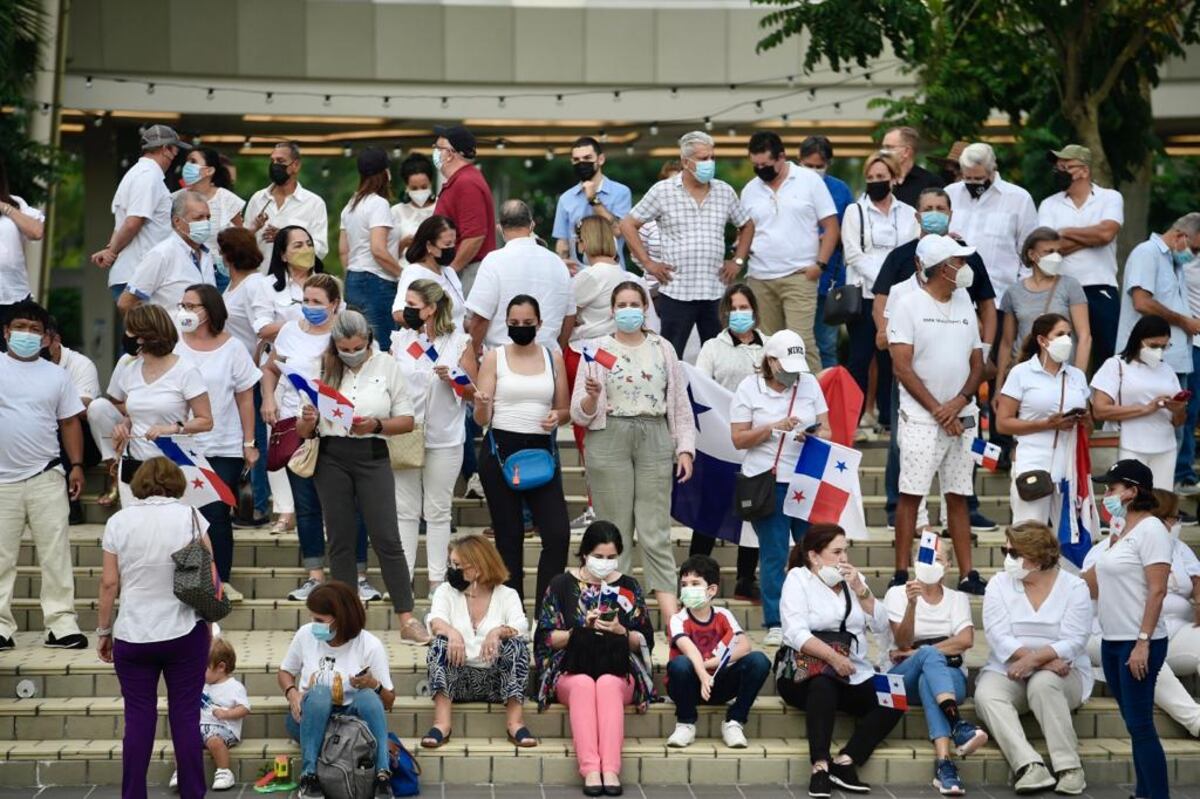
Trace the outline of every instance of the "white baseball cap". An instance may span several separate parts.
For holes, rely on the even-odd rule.
[[[976,253],[975,248],[963,245],[949,236],[931,234],[920,237],[916,251],[916,257],[922,267],[926,269],[940,264],[953,257],[965,257]]]
[[[806,356],[806,347],[801,335],[791,329],[783,329],[770,336],[766,342],[764,350],[765,356],[777,358],[782,369],[787,372],[806,373],[810,371],[807,365]]]

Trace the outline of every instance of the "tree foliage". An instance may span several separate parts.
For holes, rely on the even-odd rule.
[[[0,152],[7,167],[11,191],[38,205],[46,199],[46,188],[56,176],[56,158],[52,149],[32,142],[29,137],[29,125],[32,114],[41,112],[27,98],[39,68],[54,66],[40,64],[39,49],[46,35],[46,26],[41,4],[38,0],[0,0],[0,105],[11,108],[13,112],[0,115]]]

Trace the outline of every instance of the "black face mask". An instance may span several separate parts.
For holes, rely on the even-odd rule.
[[[447,567],[445,574],[447,583],[456,590],[461,592],[468,588],[471,584],[465,579],[462,568],[451,567]]]
[[[964,183],[966,189],[968,193],[972,198],[978,200],[992,185],[992,180],[987,180],[977,183]]]
[[[440,255],[436,257],[435,261],[443,267],[450,266],[453,261],[456,254],[456,247],[449,247],[447,248],[443,248]]]
[[[424,322],[420,316],[420,309],[412,307],[405,307],[402,312],[405,325],[409,328],[416,330],[424,326]]]
[[[125,334],[122,339],[122,349],[125,354],[136,357],[138,355],[141,346],[138,342],[136,337]]]
[[[871,200],[876,202],[880,201],[886,197],[891,193],[891,185],[890,181],[871,181],[866,183],[866,194]]]
[[[1063,192],[1067,190],[1073,182],[1073,176],[1068,171],[1055,169],[1052,173],[1053,184],[1056,191]]]
[[[281,186],[288,182],[290,176],[288,172],[288,167],[282,164],[271,162],[269,169],[269,176],[271,181],[277,186]]]
[[[517,326],[509,324],[508,329],[508,334],[513,343],[522,346],[532,343],[536,337],[537,329],[535,326]]]
[[[757,177],[765,183],[770,183],[778,177],[778,169],[773,165],[754,166],[753,170]]]
[[[593,162],[578,162],[573,165],[573,170],[577,178],[582,182],[590,181],[595,175],[597,171],[597,165]]]

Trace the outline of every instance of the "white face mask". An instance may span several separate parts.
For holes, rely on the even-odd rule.
[[[1004,567],[1005,571],[1012,579],[1020,581],[1024,579],[1033,571],[1023,566],[1023,559],[1009,555],[1005,557]]]
[[[432,193],[432,191],[428,189],[422,190],[412,190],[408,191],[409,198],[414,205],[418,206],[422,206],[427,203]]]
[[[193,332],[198,329],[200,323],[200,319],[197,313],[189,311],[182,311],[178,314],[177,321],[180,329],[185,332]]]
[[[601,580],[605,580],[613,573],[617,570],[618,563],[617,559],[602,558],[590,555],[586,557],[586,568],[591,574]]]
[[[843,582],[843,578],[839,569],[835,566],[823,565],[818,568],[818,576],[826,585],[832,588]]]
[[[1147,367],[1156,368],[1162,363],[1164,355],[1164,348],[1160,347],[1150,347],[1144,346],[1140,349],[1139,358]]]
[[[1067,362],[1071,354],[1073,343],[1070,335],[1062,335],[1050,341],[1046,347],[1046,352],[1050,359],[1060,364]]]
[[[1041,256],[1037,263],[1038,268],[1045,274],[1052,277],[1058,275],[1063,261],[1063,257],[1060,253],[1052,252]]]
[[[936,562],[931,564],[923,563],[915,563],[915,576],[918,581],[924,584],[929,585],[940,584],[944,578],[945,570],[945,566],[940,563]]]
[[[974,276],[974,272],[968,265],[964,265],[955,272],[954,281],[956,289],[968,289],[973,286]]]

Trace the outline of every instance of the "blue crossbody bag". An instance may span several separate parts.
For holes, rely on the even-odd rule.
[[[502,459],[499,454],[492,430],[489,425],[487,437],[490,450],[500,466],[506,484],[515,491],[526,491],[533,490],[549,483],[554,477],[558,467],[558,455],[555,430],[550,433],[550,449],[530,448],[519,450]],[[552,359],[548,349],[544,349],[548,369],[552,379],[552,385],[556,390],[556,380]],[[552,405],[554,394],[552,390]]]

